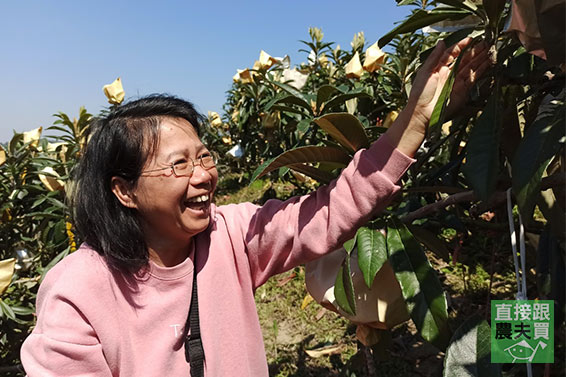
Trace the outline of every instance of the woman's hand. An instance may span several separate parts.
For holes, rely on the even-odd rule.
[[[443,87],[449,76],[454,62],[462,52],[471,42],[472,38],[467,38],[449,48],[441,41],[436,47],[419,70],[413,84],[407,105],[397,120],[387,132],[392,143],[405,154],[413,156],[424,139],[428,124]],[[467,50],[459,65],[455,79],[447,111],[452,114],[458,111],[466,102],[469,91],[475,82],[491,65],[488,54],[488,47],[485,43],[481,43]]]
[[[414,108],[414,116],[420,117],[424,132],[443,88],[450,74],[454,62],[473,39],[467,38],[447,49],[442,40],[436,47],[417,73],[410,95],[407,108]],[[475,82],[476,78],[481,76],[490,65],[488,54],[488,46],[484,43],[480,43],[467,51],[459,65],[450,98],[448,111],[456,111],[464,105],[468,97],[469,91]]]

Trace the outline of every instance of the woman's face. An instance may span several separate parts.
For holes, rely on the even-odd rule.
[[[159,144],[153,155],[148,160],[143,170],[144,172],[169,167],[173,164],[192,160],[195,164],[193,172],[191,177],[178,177],[174,175],[171,169],[166,169],[142,174],[132,192],[133,207],[139,211],[147,240],[149,245],[153,241],[170,243],[187,242],[193,236],[206,229],[210,220],[210,204],[218,179],[218,174],[215,167],[207,169],[203,168],[198,162],[199,157],[209,152],[200,140],[195,130],[189,122],[183,119],[173,118],[166,118],[161,121],[159,132]]]

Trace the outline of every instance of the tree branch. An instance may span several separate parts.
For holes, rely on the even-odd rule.
[[[409,224],[416,219],[421,218],[436,212],[454,204],[465,202],[471,202],[480,200],[476,196],[473,191],[464,191],[451,195],[446,198],[434,203],[429,204],[414,211],[401,218],[401,222]],[[558,173],[544,178],[541,181],[541,191],[558,186],[564,185],[566,182],[566,174],[562,173]],[[479,208],[483,209],[476,211],[482,213],[491,208],[496,207],[506,201],[506,191],[498,191],[492,195],[492,197]]]

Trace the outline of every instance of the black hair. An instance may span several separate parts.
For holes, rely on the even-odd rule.
[[[163,118],[181,118],[187,120],[200,136],[199,125],[204,117],[197,112],[192,103],[169,95],[151,95],[124,104],[113,109],[104,117],[94,120],[89,129],[88,141],[74,173],[75,187],[72,197],[73,219],[80,238],[105,258],[110,267],[125,272],[134,273],[148,264],[149,257],[138,211],[122,205],[111,189],[111,177],[121,177],[134,187],[137,182],[148,159],[156,149],[159,142],[159,125]]]

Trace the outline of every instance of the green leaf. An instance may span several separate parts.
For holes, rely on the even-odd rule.
[[[478,316],[474,316],[462,324],[456,331],[453,336],[445,357],[444,370],[443,377],[494,377],[501,376],[501,368],[500,364],[492,364],[490,342],[491,332],[489,324]]]
[[[320,109],[322,103],[328,101],[333,94],[340,91],[339,89],[331,85],[323,85],[318,89],[317,94],[317,109]]]
[[[23,316],[32,314],[36,311],[33,308],[17,306],[12,306],[11,308],[16,315]]]
[[[505,7],[506,0],[483,0],[482,2],[489,21],[489,24],[493,27],[497,27],[500,18],[503,11]]]
[[[356,243],[356,236],[353,237],[353,238],[345,242],[344,242],[343,246],[349,255],[350,254],[354,247]]]
[[[270,107],[270,111],[277,110],[291,113],[298,114],[304,116],[305,114],[305,112],[293,107],[280,105],[274,105]]]
[[[47,200],[56,207],[60,207],[62,209],[67,209],[67,207],[64,203],[57,199],[52,197],[48,197]]]
[[[42,218],[53,219],[58,220],[64,218],[64,216],[56,213],[54,213],[56,209],[50,206],[47,210],[43,211],[27,213],[23,214],[22,217],[29,218]]]
[[[447,346],[450,335],[447,321],[448,319],[447,306],[445,294],[435,272],[419,244],[409,231],[406,226],[396,220],[391,220],[387,233],[387,248],[389,255],[389,260],[401,287],[402,293],[406,303],[408,311],[421,336],[426,340],[442,350]]]
[[[287,151],[276,157],[265,162],[256,169],[252,176],[251,182],[269,172],[284,166],[289,166],[295,164],[322,162],[331,162],[345,166],[349,163],[350,157],[346,152],[341,149],[331,147],[315,146],[306,146],[297,148]]]
[[[264,170],[277,158],[272,158],[267,160],[258,166],[252,175],[252,177],[249,184],[251,185],[255,180],[271,171],[275,170],[277,168],[274,168],[268,171]]]
[[[466,163],[462,166],[462,170],[477,196],[483,201],[487,201],[495,189],[497,176],[499,168],[499,155],[500,119],[498,105],[498,96],[495,92],[489,99],[487,104],[483,112],[477,120],[471,131],[468,141],[466,151]]]
[[[447,262],[450,262],[450,252],[447,247],[446,242],[438,238],[437,235],[431,232],[420,226],[408,225],[408,228],[418,241],[426,246],[429,250],[433,252]]]
[[[342,310],[351,315],[355,315],[356,313],[355,299],[354,288],[352,280],[350,262],[350,255],[347,255],[342,264],[337,275],[334,288],[334,293],[337,303]]]
[[[566,273],[564,264],[562,260],[561,252],[563,252],[560,246],[560,239],[552,233],[551,225],[547,223],[541,234],[536,255],[536,275],[538,297],[555,300],[558,308],[565,308],[565,298],[563,294],[566,286]]]
[[[555,317],[558,323],[562,323],[566,312],[566,299],[564,292],[566,289],[566,274],[563,255],[564,250],[561,246],[561,238],[556,237],[552,229],[555,224],[550,224],[550,219],[541,235],[536,255],[537,259],[536,263],[537,285],[538,296],[548,300],[554,300],[555,304]],[[559,229],[560,233],[564,232],[564,227]],[[563,211],[560,216],[564,217]]]
[[[354,152],[361,148],[369,147],[369,140],[361,123],[355,116],[347,113],[331,113],[318,118],[315,118],[314,121],[318,126],[329,134],[335,140],[350,151]]]
[[[440,131],[441,127],[444,122],[444,117],[446,108],[448,104],[455,80],[456,72],[458,71],[458,67],[464,55],[464,52],[472,45],[470,44],[464,48],[461,54],[457,58],[447,80],[446,81],[442,89],[441,93],[433,110],[429,124],[428,130],[429,134],[434,135],[437,137],[440,136]]]
[[[356,238],[358,257],[358,264],[363,276],[367,287],[371,289],[371,287],[377,273],[387,260],[386,240],[383,234],[379,230],[366,227],[362,227],[357,231]]]
[[[15,133],[8,145],[8,149],[10,153],[10,155],[15,155],[16,153],[17,147],[19,146],[20,142],[23,142],[23,134],[21,133]]]
[[[309,101],[308,101],[307,97],[298,90],[292,86],[287,84],[282,83],[277,81],[266,78],[266,80],[270,82],[272,84],[279,87],[292,96],[303,101],[305,103],[309,104],[308,106],[310,107]]]
[[[324,184],[328,184],[329,183],[336,178],[333,174],[318,168],[309,165],[303,164],[290,164],[289,168],[306,175]]]
[[[276,104],[288,104],[297,105],[306,110],[309,114],[313,114],[313,111],[309,103],[305,99],[295,96],[291,95],[280,98],[277,98],[269,102],[265,107],[265,111],[270,111],[272,106]],[[302,111],[301,114],[305,114]]]
[[[485,30],[483,29],[479,30],[473,27],[469,27],[471,28],[466,28],[455,31],[446,36],[443,40],[446,46],[450,47],[467,37],[476,38],[485,34]],[[419,58],[422,62],[423,55],[424,54],[419,54]],[[433,47],[429,50],[432,51]]]
[[[60,131],[64,133],[66,133],[72,136],[72,134],[69,130],[69,129],[63,127],[55,126],[50,126],[46,129],[49,130],[55,130]]]
[[[279,178],[283,178],[287,173],[289,170],[289,168],[287,167],[283,167],[279,169],[279,174],[278,172]]]
[[[62,124],[67,125],[67,126],[72,128],[73,124],[73,123],[68,116],[68,115],[62,112],[58,112],[60,113],[54,114],[52,115],[61,119],[54,121],[54,124]]]
[[[11,307],[4,301],[0,298],[0,308],[3,314],[5,314],[8,319],[14,320],[16,319],[15,314]]]
[[[555,189],[541,191],[536,203],[543,215],[554,236],[564,240],[564,232],[566,228],[566,220],[564,215],[564,211],[558,203],[559,203],[556,197]],[[560,190],[559,187],[556,191]]]
[[[345,105],[347,101],[355,98],[372,97],[364,90],[360,90],[338,95],[334,97],[324,104],[323,110],[326,114],[326,112],[334,110],[338,106]]]
[[[467,10],[471,12],[476,12],[478,8],[477,7],[472,1],[466,0],[437,0],[438,3],[440,3],[464,10]]]
[[[297,129],[298,131],[303,133],[307,132],[308,129],[312,121],[312,119],[302,119],[297,125]]]
[[[413,32],[422,28],[441,21],[449,19],[450,20],[456,20],[461,19],[470,14],[468,11],[454,9],[449,10],[441,9],[429,10],[419,10],[414,13],[401,24],[379,39],[378,44],[380,48],[381,48],[391,41],[396,36],[400,34]]]
[[[512,178],[513,188],[521,214],[526,218],[530,218],[535,205],[536,200],[540,191],[540,184],[542,176],[551,161],[553,156],[557,154],[563,144],[559,142],[565,135],[565,109],[563,105],[558,105],[555,109],[554,113],[551,112],[539,118],[529,127],[520,143],[513,159],[512,168]]]

